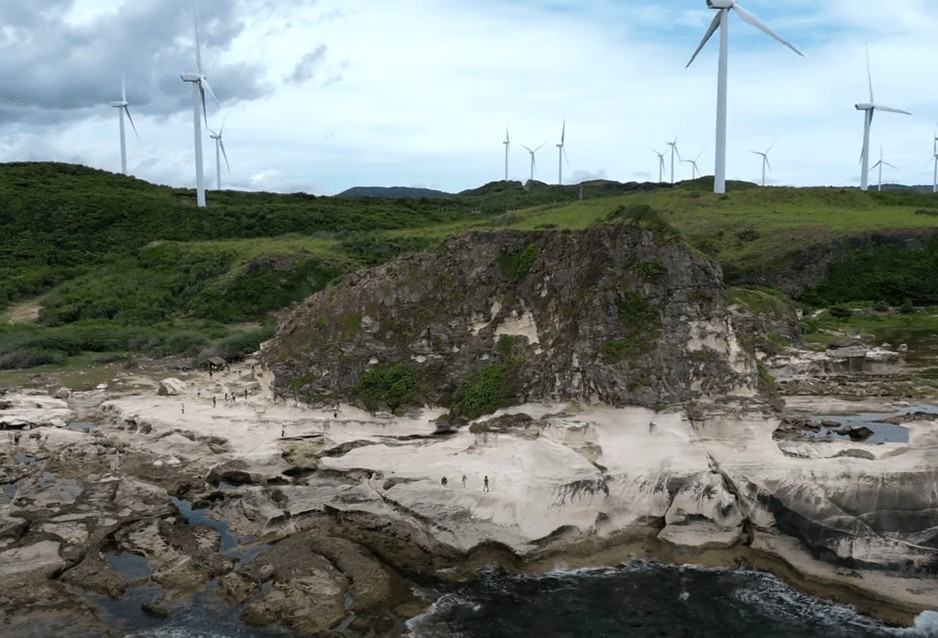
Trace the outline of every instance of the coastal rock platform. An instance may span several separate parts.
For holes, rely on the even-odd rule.
[[[47,635],[121,635],[121,624],[107,613],[108,602],[142,598],[136,611],[149,617],[170,616],[202,595],[240,612],[243,623],[283,626],[308,636],[336,628],[391,636],[436,599],[432,584],[470,581],[478,568],[493,564],[529,574],[558,567],[618,564],[634,557],[726,565],[742,560],[773,571],[806,591],[852,604],[892,623],[907,624],[938,600],[938,416],[907,419],[908,441],[877,444],[835,440],[780,441],[773,436],[781,417],[745,402],[721,402],[657,410],[576,402],[519,404],[458,427],[439,427],[442,410],[426,408],[401,415],[373,414],[347,404],[317,409],[274,397],[271,372],[251,361],[219,374],[172,372],[182,381],[175,396],[157,392],[164,373],[125,372],[108,390],[72,391],[64,401],[34,391],[6,393],[0,419],[5,425],[0,500],[1,634],[38,627]],[[896,412],[908,407],[878,399],[862,404],[805,396],[787,398],[786,415]],[[838,454],[858,448],[867,455]]]

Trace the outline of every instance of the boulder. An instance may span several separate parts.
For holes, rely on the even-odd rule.
[[[177,396],[188,386],[185,382],[179,379],[170,377],[160,381],[158,387],[157,394],[161,396]]]

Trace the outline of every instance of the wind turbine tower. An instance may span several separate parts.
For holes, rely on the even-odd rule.
[[[671,147],[670,154],[671,155],[670,162],[671,163],[670,170],[670,183],[674,185],[674,165],[675,153],[680,161],[680,154],[677,148],[676,143],[676,137],[673,142],[666,143]]]
[[[869,157],[869,152],[870,130],[874,114],[876,110],[911,115],[909,112],[894,108],[880,105],[875,103],[869,60],[868,50],[866,57],[868,75],[870,99],[869,103],[860,103],[855,105],[856,110],[864,111],[864,128],[863,141],[861,153],[861,191],[868,191]]]
[[[217,132],[209,128],[210,136],[211,139],[215,140],[217,185],[217,190],[221,192],[221,172],[220,168],[221,162],[221,157],[224,156],[225,163],[229,173],[230,173],[230,166],[223,142],[223,131],[225,123],[224,120],[222,125]]]
[[[563,185],[562,174],[562,168],[564,159],[566,159],[565,146],[565,121],[564,119],[562,130],[561,140],[559,144],[555,145],[558,147],[558,184]]]
[[[197,16],[193,5],[193,15],[195,31],[195,43],[197,68],[197,72],[188,72],[181,75],[182,81],[192,83],[194,99],[193,113],[194,117],[194,137],[196,172],[196,198],[198,207],[206,207],[203,167],[201,121],[204,117],[207,126],[207,117],[205,101],[206,90],[216,103],[219,103],[202,71],[198,25]]]
[[[508,179],[508,169],[509,153],[510,141],[508,129],[506,126],[506,135],[505,139],[503,143],[505,147],[505,175],[504,179],[507,183]]]
[[[655,149],[650,149],[657,155],[659,162],[658,161],[659,172],[659,176],[658,183],[663,183],[663,175],[665,170],[665,166],[664,153],[659,152]]]
[[[529,152],[530,156],[530,176],[529,180],[533,181],[534,176],[534,172],[536,164],[535,159],[535,154],[543,145],[543,143],[533,150],[523,144],[522,143],[522,147]]]
[[[715,159],[714,192],[720,194],[725,193],[726,169],[727,94],[728,56],[728,25],[729,11],[734,9],[743,21],[760,30],[801,56],[804,54],[779,36],[734,0],[707,0],[708,7],[719,11],[687,65],[688,68],[702,49],[719,27],[720,31],[720,47],[717,86],[716,142]]]
[[[110,102],[111,106],[119,110],[120,136],[121,164],[121,168],[122,174],[127,175],[127,166],[124,117],[125,113],[138,139],[139,137],[128,108],[128,103],[126,99],[126,89],[125,80],[122,76],[121,91],[121,101]]]
[[[774,147],[775,143],[774,143],[763,152],[755,151],[751,151],[751,153],[758,155],[762,157],[762,179],[761,186],[765,188],[766,182],[766,166],[771,170],[771,166],[768,159],[768,154]]]

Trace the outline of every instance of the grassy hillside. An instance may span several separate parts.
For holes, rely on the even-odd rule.
[[[276,311],[324,287],[351,270],[382,263],[404,253],[432,248],[441,240],[473,228],[580,229],[603,223],[651,223],[720,262],[730,282],[773,284],[790,265],[803,259],[809,267],[833,259],[827,278],[804,289],[801,301],[822,305],[862,300],[892,304],[938,304],[938,243],[933,238],[938,225],[938,196],[912,192],[863,193],[850,189],[759,188],[749,183],[731,184],[729,195],[715,196],[706,178],[676,186],[596,181],[574,186],[496,182],[455,195],[428,199],[337,198],[223,191],[209,194],[209,208],[195,208],[193,191],[155,186],[136,179],[68,164],[0,164],[0,336],[0,369],[43,363],[58,364],[81,353],[191,353],[213,348],[235,357],[271,333]],[[896,234],[914,238],[903,243]]]

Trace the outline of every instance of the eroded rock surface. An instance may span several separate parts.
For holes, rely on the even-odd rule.
[[[451,405],[463,379],[504,367],[506,403],[565,400],[596,400],[616,406],[676,403],[719,393],[752,397],[756,383],[754,360],[740,348],[723,301],[723,288],[719,267],[676,243],[660,242],[650,231],[631,226],[610,226],[582,232],[473,234],[449,241],[439,252],[415,255],[372,270],[356,273],[305,301],[286,318],[262,355],[275,374],[276,393],[316,403],[343,402],[367,405],[370,400],[355,389],[364,372],[382,366],[403,365],[416,380],[410,396],[398,397],[402,405]]]
[[[758,392],[756,358],[739,345],[716,266],[641,229],[622,227],[575,233],[510,233],[454,239],[440,254],[418,256],[356,275],[307,301],[288,318],[262,356],[272,367],[254,361],[216,372],[128,372],[93,391],[74,391],[57,400],[42,392],[5,393],[0,408],[8,444],[0,447],[0,590],[4,602],[0,634],[40,625],[51,635],[124,635],[135,612],[170,618],[191,606],[238,608],[243,622],[315,635],[338,630],[392,636],[406,619],[434,602],[436,584],[463,582],[488,564],[531,573],[566,565],[616,564],[633,556],[658,556],[674,560],[753,561],[806,586],[827,585],[861,608],[901,623],[938,601],[938,423],[929,404],[907,415],[885,400],[866,402],[908,427],[908,440],[874,445],[859,439],[817,441],[797,434],[815,414],[846,413],[861,407],[794,392],[828,382],[838,389],[859,381],[887,389],[878,370],[799,368],[771,408]],[[488,415],[445,418],[464,381],[493,367],[509,390]],[[404,363],[414,382],[395,404],[361,390],[365,373]],[[140,601],[117,625],[95,596]],[[157,392],[170,373],[174,394]]]

